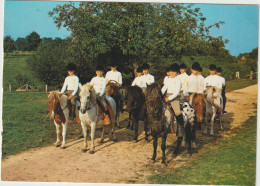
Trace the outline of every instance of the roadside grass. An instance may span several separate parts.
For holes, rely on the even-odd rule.
[[[230,80],[226,82],[226,92],[230,92],[234,90],[241,89],[252,85],[257,84],[257,79],[250,80],[248,79],[233,79],[235,80]]]
[[[221,185],[255,185],[256,167],[256,117],[252,117],[247,121],[246,121],[243,127],[239,129],[239,133],[229,139],[220,142],[213,148],[199,156],[198,159],[188,164],[169,173],[158,175],[153,175],[148,178],[149,183],[162,184],[178,184]]]
[[[8,92],[3,94],[3,134],[2,153],[3,157],[10,155],[19,153],[19,152],[33,148],[45,146],[54,143],[56,140],[56,129],[54,124],[52,120],[48,119],[44,122],[44,118],[48,113],[48,109],[47,96],[45,93],[29,92],[18,92],[12,93]],[[81,130],[80,125],[76,124],[69,124],[67,134],[67,139],[80,134]]]

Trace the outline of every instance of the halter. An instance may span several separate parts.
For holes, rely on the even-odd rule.
[[[86,107],[86,111],[90,110],[91,109],[96,105],[96,100],[94,104],[91,103],[91,101],[90,101],[90,105],[87,109]],[[89,99],[91,100],[92,94],[92,93],[91,90],[88,91],[91,92],[90,94],[90,98]],[[81,106],[81,103],[80,104]]]

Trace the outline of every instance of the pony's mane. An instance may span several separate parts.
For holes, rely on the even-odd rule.
[[[143,95],[142,90],[140,87],[136,86],[130,86],[128,89],[128,93],[131,97],[135,97],[141,95],[142,93]]]
[[[152,83],[152,84],[147,86],[146,93],[147,96],[154,98],[161,97],[160,92],[161,94],[161,85],[159,83],[155,82],[156,83]]]
[[[60,99],[59,92],[57,91],[51,91],[48,96],[49,99],[53,99],[51,98],[56,97],[59,99]]]
[[[193,103],[198,102],[196,103],[200,103],[204,101],[205,99],[204,95],[202,94],[196,94],[198,93],[194,94],[193,101]]]

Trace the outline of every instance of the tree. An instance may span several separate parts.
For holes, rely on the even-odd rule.
[[[4,51],[5,53],[14,51],[16,49],[14,40],[13,40],[11,36],[6,36],[4,39]]]
[[[52,42],[48,42],[40,44],[35,54],[30,57],[27,62],[27,66],[33,71],[36,76],[37,77],[46,83],[47,85],[58,86],[62,84],[67,74],[66,68],[66,64],[69,62],[69,58],[67,50],[68,42],[70,41],[66,40],[59,40],[55,41],[55,40]]]
[[[27,47],[27,42],[25,38],[21,38],[19,37],[16,41],[15,43],[16,47],[17,50],[21,51],[25,51]]]
[[[41,43],[40,35],[35,32],[32,32],[32,33],[28,35],[25,39],[27,43],[26,50],[29,51],[35,51],[40,43]]]
[[[218,27],[225,22],[216,23],[207,27],[204,26],[205,18],[198,8],[193,9],[191,5],[171,4],[132,3],[119,3],[81,2],[77,8],[73,3],[58,6],[48,14],[53,17],[58,29],[62,26],[66,27],[71,33],[72,42],[69,49],[72,58],[81,68],[86,74],[85,80],[89,79],[93,73],[94,64],[104,64],[104,61],[98,61],[103,56],[108,56],[116,50],[122,55],[120,58],[124,59],[124,66],[128,66],[127,70],[123,69],[123,74],[129,77],[129,68],[137,68],[142,62],[148,62],[155,67],[163,67],[174,61],[180,60],[183,56],[195,54],[199,51],[203,54],[207,55],[211,54],[218,55],[226,52],[223,48],[225,43],[221,37],[217,38],[210,36],[209,31],[212,27]],[[107,65],[112,59],[103,57]]]

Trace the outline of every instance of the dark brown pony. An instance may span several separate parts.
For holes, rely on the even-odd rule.
[[[106,89],[106,95],[111,97],[115,100],[116,106],[116,116],[115,116],[117,124],[117,127],[120,128],[119,115],[120,117],[120,110],[121,100],[122,102],[120,95],[119,90],[120,92],[120,87],[114,83],[108,83]]]
[[[145,106],[145,97],[143,93],[141,88],[137,86],[131,86],[126,88],[127,107],[126,109],[132,117],[133,123],[135,130],[135,136],[133,140],[136,140],[137,143],[138,137],[138,123],[141,118],[144,122],[145,140],[148,140],[147,125],[147,116]]]
[[[165,163],[166,157],[165,152],[166,148],[166,144],[167,134],[170,127],[170,121],[167,121],[167,119],[165,116],[167,111],[169,116],[169,110],[165,109],[166,107],[163,100],[161,92],[161,88],[160,84],[156,83],[152,84],[147,86],[146,95],[146,102],[148,119],[149,125],[151,129],[151,134],[153,138],[153,146],[154,150],[153,152],[152,161],[156,162],[155,161],[157,154],[157,149],[158,139],[160,136],[162,140],[161,144],[162,156],[162,162],[163,166],[166,166],[166,161]]]

